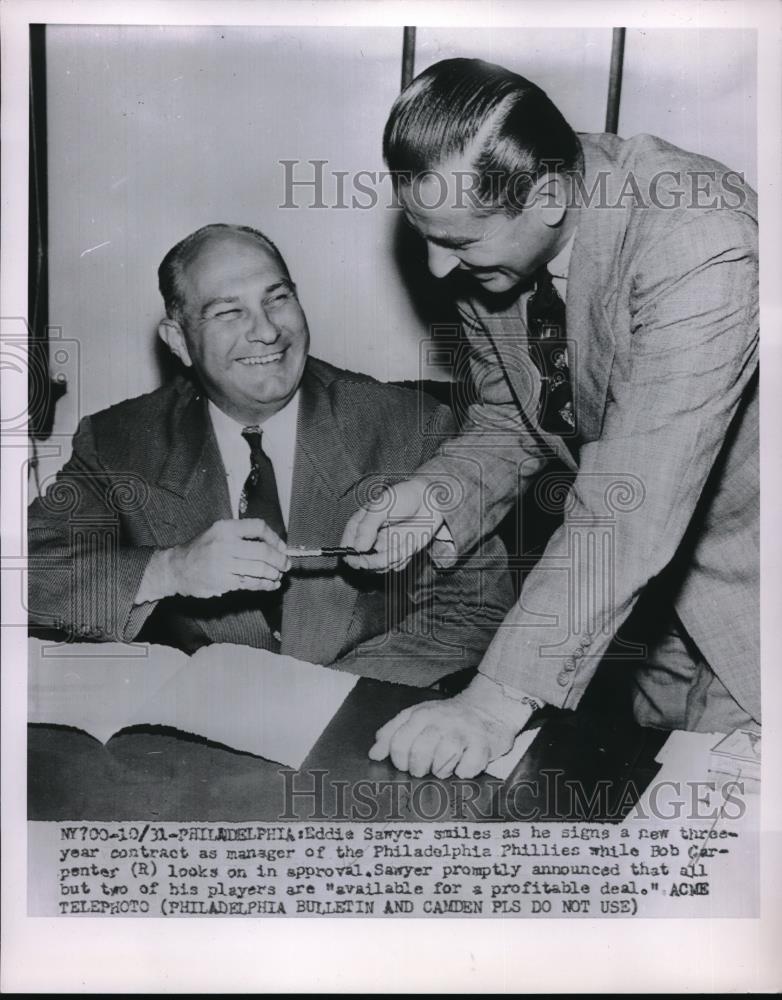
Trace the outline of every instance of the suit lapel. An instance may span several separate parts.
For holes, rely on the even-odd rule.
[[[479,304],[474,300],[467,306],[481,328],[487,333],[514,395],[528,433],[540,444],[555,454],[572,471],[576,471],[576,463],[567,447],[558,435],[548,433],[541,428],[536,419],[537,402],[541,391],[540,375],[529,354],[526,321],[522,314],[521,300],[517,299],[508,307],[487,312],[484,302]],[[480,351],[483,346],[474,341],[475,348]]]
[[[600,271],[585,244],[587,237],[580,233],[574,246],[568,279],[566,309],[571,373],[579,437],[585,441],[593,441],[599,438],[604,415],[607,391],[616,345],[602,297],[599,293],[603,288]]]
[[[287,541],[292,546],[337,545],[347,521],[358,505],[353,489],[362,477],[342,439],[327,386],[318,376],[317,364],[309,359],[302,382]],[[283,601],[282,652],[313,662],[330,663],[343,648],[358,593],[348,578],[350,571],[334,558],[296,560],[288,577]]]
[[[182,388],[170,416],[167,431],[168,450],[157,478],[156,488],[152,493],[148,510],[149,527],[161,546],[169,546],[193,537],[216,520],[232,517],[225,472],[209,417],[205,397],[187,382]]]
[[[616,348],[616,338],[609,318],[617,291],[616,267],[627,222],[627,212],[622,196],[622,175],[609,151],[610,144],[620,142],[613,137],[581,136],[585,159],[584,196],[581,201],[579,222],[569,269],[566,301],[568,337],[574,348],[575,358],[571,360],[580,436],[587,441],[597,440],[601,433],[609,381]]]

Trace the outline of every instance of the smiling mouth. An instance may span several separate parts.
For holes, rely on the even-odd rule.
[[[237,362],[245,366],[260,366],[272,364],[281,360],[285,353],[285,348],[284,350],[271,354],[260,356],[250,356],[238,358]]]
[[[469,275],[478,279],[495,275],[499,269],[495,268],[485,268],[465,267],[461,269]]]

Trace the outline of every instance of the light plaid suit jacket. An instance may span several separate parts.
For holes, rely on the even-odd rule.
[[[493,527],[552,454],[577,473],[565,503],[566,516],[488,650],[480,668],[488,676],[562,707],[575,707],[615,633],[652,580],[671,600],[682,622],[723,684],[748,714],[760,722],[759,579],[757,212],[755,193],[721,165],[646,135],[627,140],[602,135],[582,137],[586,164],[578,230],[572,254],[567,287],[567,328],[578,430],[576,462],[561,440],[543,433],[534,420],[541,382],[527,352],[521,300],[497,311],[478,299],[459,303],[465,329],[473,350],[473,373],[481,395],[464,432],[420,470],[429,477],[452,477],[463,488],[464,502],[446,515],[459,552]],[[547,503],[545,473],[538,500]]]

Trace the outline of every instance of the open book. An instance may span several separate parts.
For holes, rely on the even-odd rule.
[[[242,645],[217,644],[201,648],[192,657],[164,645],[60,644],[29,639],[28,722],[74,726],[104,742],[123,729],[139,725],[168,726],[299,769],[305,757],[357,681],[354,675]]]

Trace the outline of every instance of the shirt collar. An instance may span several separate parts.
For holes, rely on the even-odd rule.
[[[218,443],[222,449],[223,442],[235,440],[245,427],[255,425],[245,425],[226,414],[209,399],[208,406],[210,416]],[[269,432],[273,435],[277,434],[282,427],[295,426],[297,419],[301,389],[299,388],[285,406],[269,417],[259,425],[261,431],[265,434]]]
[[[551,260],[546,265],[549,272],[553,277],[558,278],[567,279],[568,275],[571,256],[577,230],[574,231],[560,252]]]
[[[263,433],[275,436],[281,433],[283,428],[295,428],[297,423],[299,405],[301,389],[299,388],[284,407],[276,412],[265,420],[260,426]]]
[[[208,402],[208,408],[209,414],[220,451],[224,453],[227,447],[232,444],[243,428],[243,425],[227,415],[209,399]]]

